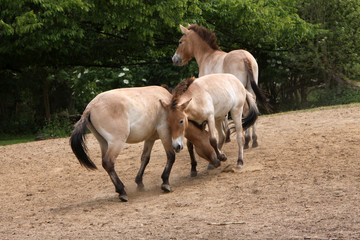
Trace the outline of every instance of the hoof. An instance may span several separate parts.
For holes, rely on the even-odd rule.
[[[128,202],[128,198],[127,195],[119,195],[119,199],[123,202]]]
[[[247,142],[244,146],[244,149],[249,149],[249,144]]]
[[[209,164],[207,168],[207,170],[212,170],[216,168],[211,164]]]
[[[217,168],[222,165],[221,164],[221,163],[218,159],[215,163],[215,164],[212,165],[216,168]]]
[[[252,145],[252,148],[254,148],[258,147],[258,143],[254,141]]]
[[[227,160],[227,156],[223,153],[221,153],[219,157],[219,160],[222,161],[226,161]]]
[[[137,185],[137,190],[140,191],[144,191],[145,189],[144,184],[142,183]]]
[[[243,169],[243,165],[237,164],[236,169],[238,170],[242,170]]]
[[[164,192],[168,193],[171,192],[171,189],[169,184],[162,184],[161,188]]]
[[[195,171],[191,171],[190,176],[192,178],[197,176],[197,172]]]

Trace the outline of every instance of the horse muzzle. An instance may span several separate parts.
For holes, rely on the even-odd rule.
[[[173,64],[177,66],[183,66],[183,64],[182,57],[178,54],[175,53],[173,57],[172,58]]]
[[[182,139],[183,141],[182,137],[178,137],[180,138],[174,139],[172,141],[172,146],[175,152],[178,153],[183,149],[183,143]]]

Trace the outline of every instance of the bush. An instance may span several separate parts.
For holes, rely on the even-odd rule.
[[[37,139],[39,140],[42,139],[54,138],[67,137],[71,134],[73,128],[72,127],[73,124],[70,120],[68,113],[66,112],[67,113],[54,114],[51,120],[46,121],[45,124],[41,130],[39,131]]]

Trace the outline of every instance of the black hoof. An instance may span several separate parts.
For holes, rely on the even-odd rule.
[[[249,149],[249,144],[248,143],[244,145],[244,149]]]
[[[145,189],[144,184],[143,183],[139,183],[137,186],[137,190],[140,191],[144,191]]]
[[[119,195],[119,199],[123,202],[128,202],[128,198],[127,195]]]
[[[211,164],[209,164],[207,168],[207,170],[212,170],[216,168]]]
[[[197,172],[195,171],[191,171],[190,176],[192,178],[197,176]]]
[[[171,192],[171,189],[169,184],[162,184],[161,188],[164,192],[168,193]]]
[[[254,141],[252,145],[252,148],[254,148],[258,147],[258,143]]]
[[[219,157],[219,160],[222,161],[226,161],[227,160],[227,156],[223,153],[221,153]]]

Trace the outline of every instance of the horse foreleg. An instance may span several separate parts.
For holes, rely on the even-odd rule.
[[[218,159],[221,161],[223,161],[227,160],[227,158],[225,154],[221,152],[221,151],[218,147],[217,141],[216,139],[215,128],[215,124],[214,117],[209,117],[208,120],[208,124],[210,136],[209,140],[210,142],[210,144],[213,148],[214,149]]]
[[[144,146],[143,151],[141,157],[141,165],[137,174],[135,181],[137,184],[138,191],[139,190],[143,190],[144,188],[143,180],[143,176],[145,169],[149,162],[150,158],[151,151],[153,147],[155,141],[153,140],[147,140],[144,142]]]
[[[163,181],[162,186],[161,184],[161,189],[165,192],[171,192],[171,190],[169,180],[170,173],[173,165],[175,161],[175,153],[172,149],[166,151],[167,159],[167,163],[161,177]]]
[[[158,133],[163,145],[166,152],[167,158],[167,162],[161,177],[163,181],[161,188],[164,192],[170,192],[171,190],[169,181],[169,177],[171,172],[172,167],[175,161],[175,153],[173,148],[172,145],[170,130],[167,128],[162,128],[164,129],[159,129]]]
[[[187,142],[187,148],[190,156],[191,162],[191,168],[190,177],[196,177],[197,175],[197,163],[196,158],[194,152],[194,146],[188,139]]]

